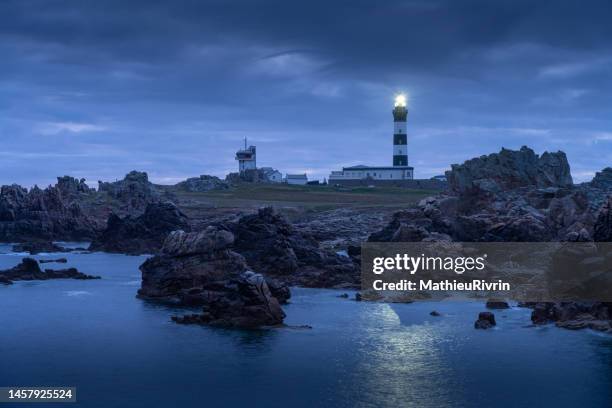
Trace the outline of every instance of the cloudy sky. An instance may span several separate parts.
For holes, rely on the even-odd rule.
[[[537,152],[562,150],[567,153],[575,180],[584,181],[612,162],[612,5],[605,1],[399,1],[321,0],[60,1],[3,0],[0,7],[0,184],[47,185],[63,174],[86,178],[90,182],[120,178],[131,169],[146,170],[154,182],[171,183],[200,174],[223,175],[237,167],[233,155],[245,137],[258,146],[258,164],[322,179],[332,169],[355,164],[390,165],[392,152],[392,107],[394,94],[401,91],[409,95],[409,160],[418,179],[442,173],[450,164],[501,149],[529,145]]]

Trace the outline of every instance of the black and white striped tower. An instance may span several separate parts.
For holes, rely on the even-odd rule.
[[[406,99],[405,95],[401,94],[396,96],[393,112],[394,121],[393,152],[393,166],[395,167],[408,166],[407,143],[406,124],[407,116]]]

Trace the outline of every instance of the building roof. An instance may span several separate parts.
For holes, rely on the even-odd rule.
[[[348,171],[361,170],[359,171],[368,170],[413,170],[414,168],[410,166],[381,166],[373,167],[361,165],[356,166],[344,167],[343,166],[343,171]]]
[[[307,175],[305,174],[287,174],[286,177],[288,179],[307,179]]]

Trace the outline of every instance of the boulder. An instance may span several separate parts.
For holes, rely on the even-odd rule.
[[[264,326],[274,326],[282,324],[285,315],[278,301],[272,294],[263,276],[250,271],[246,271],[228,280],[221,286],[217,287],[214,293],[209,293],[203,308],[203,313],[198,315],[193,314],[181,317],[173,317],[174,322],[188,324],[197,323],[223,327],[252,329]]]
[[[244,257],[230,249],[235,239],[232,233],[214,226],[209,226],[203,231],[189,233],[181,230],[170,233],[164,242],[159,255],[149,258],[140,267],[142,274],[142,284],[138,293],[140,297],[154,299],[171,301],[177,303],[194,303],[194,296],[202,298],[205,303],[210,292],[214,292],[220,287],[224,287],[227,282],[248,269]]]
[[[188,231],[191,229],[188,218],[171,202],[149,203],[143,214],[137,217],[128,216],[121,218],[114,213],[109,216],[106,229],[92,242],[89,249],[93,251],[100,251],[132,254],[155,253],[160,250],[168,234],[175,230],[184,230]]]
[[[478,318],[474,324],[475,329],[487,329],[491,328],[496,325],[495,317],[493,313],[489,312],[480,312]]]

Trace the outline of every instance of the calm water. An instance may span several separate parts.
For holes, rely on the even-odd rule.
[[[312,329],[283,329],[249,332],[172,324],[169,317],[179,311],[134,298],[141,279],[138,267],[145,257],[102,254],[42,254],[35,258],[68,257],[69,264],[46,264],[53,268],[75,266],[85,273],[101,275],[104,279],[91,281],[61,280],[42,282],[19,282],[9,287],[0,287],[0,386],[18,385],[77,386],[79,403],[58,406],[105,407],[206,407],[229,406],[300,407],[304,406],[363,407],[377,406],[400,407],[528,407],[602,407],[609,406],[612,395],[612,337],[591,332],[571,332],[550,327],[530,328],[528,310],[514,309],[497,313],[498,328],[487,331],[473,330],[473,321],[484,305],[477,303],[423,303],[400,305],[361,303],[335,297],[341,292],[326,290],[294,289],[292,303],[285,307],[288,325],[312,325]],[[23,254],[9,254],[10,246],[0,246],[0,270],[18,264]],[[432,309],[440,311],[444,317],[428,316]]]

